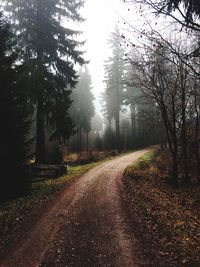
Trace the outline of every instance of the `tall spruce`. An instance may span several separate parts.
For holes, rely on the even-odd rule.
[[[77,129],[77,134],[80,138],[77,138],[77,145],[80,151],[82,144],[82,130],[86,135],[86,147],[88,150],[88,135],[91,129],[91,120],[94,114],[94,110],[95,110],[93,102],[94,98],[93,93],[92,95],[91,77],[89,73],[87,68],[84,69],[79,72],[79,82],[76,87],[73,91],[72,95],[72,99],[73,103],[71,109],[71,115],[76,125]]]
[[[0,167],[1,171],[0,188],[0,198],[3,199],[9,198],[23,193],[26,188],[28,180],[26,169],[28,146],[28,142],[26,139],[30,124],[28,107],[27,106],[27,100],[25,92],[19,85],[18,79],[19,75],[19,69],[14,65],[17,58],[14,49],[15,45],[14,44],[13,37],[8,24],[3,18],[1,13],[0,15],[0,86],[0,152]]]
[[[60,0],[8,0],[4,2],[4,8],[10,12],[15,29],[19,36],[19,47],[21,47],[21,60],[26,78],[25,82],[29,89],[28,93],[36,110],[36,162],[41,163],[45,163],[45,126],[49,123],[53,131],[53,136],[58,139],[66,140],[70,135],[72,131],[73,125],[68,113],[70,105],[70,87],[74,87],[77,79],[76,72],[73,65],[77,63],[81,64],[84,63],[80,47],[83,43],[75,39],[81,33],[68,27],[73,23],[82,21],[79,11],[83,4],[84,0],[70,0],[66,1]]]
[[[115,123],[116,143],[116,147],[119,151],[121,149],[120,138],[120,111],[123,104],[124,85],[123,81],[124,77],[124,61],[123,59],[124,55],[124,51],[120,44],[121,40],[119,30],[116,26],[115,32],[112,34],[112,38],[109,41],[112,51],[112,55],[106,63],[105,68],[105,78],[104,83],[105,81],[106,88],[104,96],[105,108],[105,113],[110,125],[111,125],[111,120],[114,119]]]

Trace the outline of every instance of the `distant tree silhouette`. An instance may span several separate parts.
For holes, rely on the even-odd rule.
[[[79,81],[76,87],[73,91],[71,98],[73,102],[72,105],[70,112],[71,116],[75,123],[77,128],[77,136],[78,136],[77,140],[79,150],[81,150],[82,146],[82,133],[83,131],[86,135],[86,148],[88,148],[88,135],[91,129],[91,120],[94,114],[95,109],[93,103],[94,97],[92,93],[91,77],[86,67],[84,70],[79,71]]]
[[[120,111],[123,104],[123,97],[124,85],[123,81],[124,77],[124,51],[120,44],[121,39],[118,27],[116,28],[109,41],[112,49],[112,56],[106,61],[105,66],[105,76],[104,80],[106,87],[105,92],[103,96],[104,108],[104,113],[110,125],[113,118],[115,122],[116,144],[115,146],[119,150],[121,150],[120,125]]]

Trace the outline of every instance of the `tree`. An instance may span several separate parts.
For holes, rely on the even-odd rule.
[[[95,148],[101,150],[103,150],[104,149],[103,144],[103,137],[102,139],[103,131],[103,120],[99,113],[96,112],[92,118],[91,123],[90,141],[90,145]]]
[[[4,3],[3,8],[10,12],[13,25],[19,38],[19,47],[21,47],[20,59],[22,64],[25,79],[24,82],[29,89],[28,94],[37,111],[36,118],[36,162],[45,163],[45,126],[49,124],[54,132],[53,137],[59,139],[66,140],[72,132],[72,122],[69,117],[68,110],[71,103],[69,96],[71,91],[68,87],[74,87],[76,83],[77,77],[74,67],[75,63],[83,64],[82,52],[79,49],[81,42],[75,40],[75,37],[81,33],[68,27],[66,22],[82,22],[79,10],[83,4],[82,0],[71,1],[53,0],[32,0],[28,1],[24,0],[20,1],[13,0],[9,0]]]
[[[126,77],[124,83],[125,81],[126,86],[125,97],[125,103],[128,108],[129,106],[130,112],[131,126],[132,138],[131,136],[132,144],[132,148],[136,147],[138,142],[139,126],[139,120],[138,122],[139,117],[138,114],[142,114],[139,111],[139,105],[140,100],[143,97],[141,91],[140,86],[139,88],[138,77],[139,74],[136,67],[131,64],[128,64],[127,67]],[[135,57],[134,53],[131,53],[131,59],[135,58]]]
[[[186,29],[194,30],[198,32],[200,31],[200,25],[199,21],[200,15],[200,4],[198,0],[170,0],[166,1],[160,0],[157,1],[153,0],[128,0],[128,2],[138,3],[149,6],[155,11],[156,15],[162,14],[170,17],[175,21],[182,26],[188,28]]]
[[[27,136],[30,124],[30,114],[28,108],[28,103],[24,88],[21,87],[20,80],[21,73],[19,68],[15,64],[17,57],[15,50],[15,46],[14,37],[7,22],[3,18],[1,13],[0,15],[0,82],[1,86],[0,95],[0,165],[1,172],[0,187],[0,198],[3,199],[12,197],[23,193],[26,188],[28,182],[28,178],[26,170],[28,147],[29,142],[26,137]]]
[[[184,22],[179,20],[180,23],[187,27],[192,28],[190,29],[200,30],[200,24],[197,24],[196,19],[198,18],[199,20],[200,16],[200,2],[197,0],[170,0],[166,2],[168,3],[159,2],[160,8],[159,13],[165,13],[166,15],[170,15],[176,9],[184,20]],[[183,12],[182,11],[182,6],[183,6],[185,13]],[[178,20],[178,17],[174,17],[174,16],[172,17],[177,19],[175,20]]]
[[[200,80],[195,78],[197,77],[191,76],[189,77],[188,78],[188,82],[190,85],[190,101],[188,105],[188,107],[186,111],[187,125],[188,123],[187,130],[187,140],[186,138],[188,149],[190,153],[189,157],[190,156],[193,160],[193,154],[196,161],[197,171],[199,177],[200,171],[200,142],[200,115],[199,110],[200,112],[200,105],[199,84]]]
[[[111,128],[109,128],[109,127],[105,129],[103,138],[104,148],[105,149],[107,150],[116,149],[116,135],[115,131]]]
[[[104,100],[105,104],[104,103],[105,113],[110,125],[113,118],[115,122],[116,144],[116,148],[121,151],[120,136],[120,111],[123,104],[123,96],[124,86],[123,82],[124,76],[124,61],[123,59],[124,55],[124,51],[120,45],[121,40],[118,27],[116,28],[114,33],[113,33],[112,37],[109,41],[112,49],[112,55],[106,63],[105,66],[105,80],[104,80],[106,87],[104,96]]]
[[[140,62],[134,63],[141,72],[140,79],[141,88],[144,94],[155,102],[159,108],[165,128],[168,143],[172,158],[172,165],[173,175],[172,182],[174,186],[178,186],[179,182],[179,168],[181,161],[183,164],[183,174],[182,181],[187,185],[190,181],[189,179],[188,162],[188,103],[190,103],[191,93],[192,88],[188,81],[189,81],[189,74],[187,64],[184,65],[182,61],[167,49],[166,44],[160,45],[160,43],[152,53],[146,53],[146,55]]]
[[[123,104],[126,109],[126,119],[129,119],[131,123],[131,130],[128,137],[131,141],[129,141],[128,146],[131,148],[136,148],[141,147],[152,144],[157,144],[160,140],[160,120],[159,111],[155,101],[150,100],[146,96],[142,91],[142,87],[140,81],[142,78],[141,74],[138,69],[135,65],[130,62],[135,61],[140,61],[139,55],[137,56],[136,50],[132,48],[128,58],[126,58],[126,70],[124,79],[125,89],[123,98],[124,98]]]
[[[146,4],[154,9],[151,10],[158,15],[163,14],[171,18],[170,20],[166,19],[168,30],[172,26],[173,36],[166,37],[166,27],[156,30],[154,24],[159,26],[161,20],[154,21],[145,19],[144,25],[139,29],[131,25],[134,32],[137,36],[138,42],[134,44],[129,40],[124,37],[127,43],[134,47],[141,59],[132,59],[131,54],[127,56],[127,60],[133,61],[133,67],[140,71],[141,75],[138,75],[139,86],[146,97],[156,104],[161,115],[160,121],[161,133],[167,137],[167,142],[171,153],[172,167],[172,183],[176,186],[182,183],[188,185],[192,181],[191,176],[200,172],[199,141],[199,92],[198,88],[200,75],[199,71],[200,63],[199,58],[200,52],[199,43],[199,35],[200,25],[199,20],[200,16],[199,1],[187,0],[174,0],[164,1],[160,0],[156,1],[152,0],[133,0],[134,3]],[[140,12],[142,17],[142,7],[140,4]],[[191,166],[195,167],[191,171]],[[165,132],[162,130],[164,125]]]
[[[95,110],[93,102],[94,98],[93,93],[92,95],[91,77],[89,73],[87,68],[84,69],[79,72],[79,81],[76,87],[73,91],[71,98],[73,102],[72,105],[70,112],[71,116],[75,123],[77,128],[77,143],[80,151],[82,147],[82,130],[85,132],[86,136],[86,147],[88,150],[88,135],[91,129],[91,120],[94,114],[94,110]]]

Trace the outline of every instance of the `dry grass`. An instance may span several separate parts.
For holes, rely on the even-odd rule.
[[[65,161],[67,164],[74,165],[85,164],[93,162],[101,161],[105,159],[108,159],[114,156],[117,156],[118,154],[117,152],[113,150],[114,151],[104,151],[91,150],[87,151],[83,151],[79,153],[71,153],[65,156]]]

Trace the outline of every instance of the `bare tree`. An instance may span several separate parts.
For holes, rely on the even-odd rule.
[[[187,152],[186,119],[187,99],[186,95],[187,85],[187,70],[178,57],[175,59],[173,54],[170,55],[164,45],[157,47],[161,51],[156,51],[148,54],[142,55],[139,62],[132,62],[140,72],[140,76],[138,76],[138,81],[144,94],[151,99],[156,102],[160,110],[165,128],[167,138],[172,158],[172,165],[173,177],[172,182],[174,186],[178,186],[180,157],[183,156],[184,162],[184,182],[189,182],[187,159],[188,159]],[[182,156],[180,152],[180,143],[181,141]],[[166,59],[171,58],[171,61]]]

